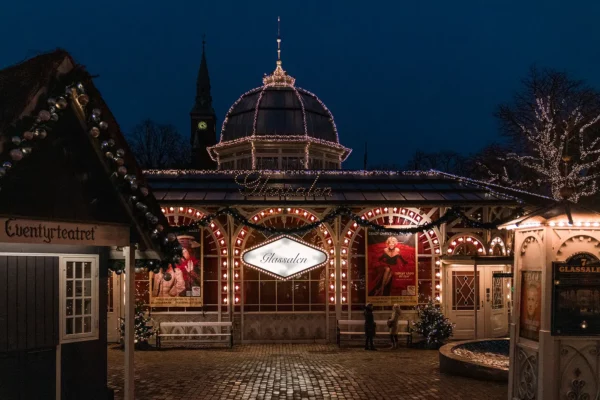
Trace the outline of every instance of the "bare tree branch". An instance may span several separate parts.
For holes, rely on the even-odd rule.
[[[150,169],[183,168],[188,167],[190,160],[190,151],[189,144],[183,139],[174,126],[159,124],[149,119],[146,119],[134,127],[129,137],[131,148],[141,166]]]

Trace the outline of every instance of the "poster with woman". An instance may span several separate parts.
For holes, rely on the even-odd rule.
[[[396,303],[403,305],[416,305],[418,301],[417,272],[417,255],[415,243],[416,239],[414,234],[401,235],[383,232],[379,232],[367,230],[366,251],[367,259],[366,265],[367,297],[366,302],[371,303],[375,306],[390,306]]]
[[[520,336],[529,340],[539,341],[539,335],[541,316],[541,281],[542,271],[522,271],[521,289],[520,324]]]
[[[193,236],[179,236],[178,239],[183,248],[183,256],[180,263],[176,265],[170,264],[166,271],[161,270],[159,273],[151,274],[151,289],[150,304],[154,307],[198,307],[202,306],[202,282],[203,280],[201,268],[199,261],[200,257],[200,245]]]

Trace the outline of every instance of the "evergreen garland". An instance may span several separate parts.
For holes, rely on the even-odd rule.
[[[419,320],[413,322],[413,330],[424,337],[426,345],[431,348],[439,348],[447,339],[453,335],[453,330],[454,324],[451,323],[447,317],[446,319],[438,306],[437,306],[430,300],[427,304],[416,308]]]
[[[427,231],[458,219],[462,219],[469,228],[490,230],[495,229],[502,224],[519,216],[523,210],[517,209],[515,213],[504,220],[485,223],[469,217],[457,207],[449,208],[445,214],[436,220],[425,224],[408,227],[390,227],[372,222],[355,213],[348,207],[341,206],[329,212],[322,219],[301,226],[288,228],[279,228],[255,223],[234,208],[227,207],[210,214],[206,214],[200,219],[189,224],[172,227],[170,235],[184,235],[194,231],[201,227],[206,227],[210,225],[211,221],[225,215],[232,216],[235,221],[245,226],[268,235],[303,235],[317,228],[324,223],[331,223],[339,216],[345,216],[349,218],[359,226],[378,232],[387,232],[397,234],[410,234]],[[136,260],[136,269],[145,269],[157,273],[162,269],[168,268],[168,264],[172,262],[178,263],[180,259],[178,255],[161,260]],[[111,260],[109,268],[119,274],[125,272],[124,260]],[[176,251],[180,251],[181,245],[172,248]]]
[[[379,232],[387,232],[397,234],[405,234],[423,232],[450,222],[456,219],[462,219],[470,228],[485,229],[495,229],[503,223],[515,218],[514,214],[505,220],[486,223],[470,218],[457,207],[450,208],[446,213],[435,221],[420,225],[403,228],[387,227],[367,220],[362,216],[356,214],[349,208],[344,206],[340,206],[329,212],[320,220],[297,227],[287,228],[278,228],[255,223],[250,220],[243,215],[236,209],[227,207],[219,210],[217,212],[205,215],[200,219],[189,224],[179,226],[175,228],[178,234],[188,233],[189,231],[208,226],[212,220],[224,215],[231,215],[235,221],[245,226],[263,233],[272,234],[304,234],[319,227],[322,223],[331,223],[337,216],[344,216],[348,217],[362,227]],[[516,212],[519,214],[520,210]]]

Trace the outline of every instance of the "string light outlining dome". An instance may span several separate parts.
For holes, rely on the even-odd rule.
[[[220,164],[228,157],[222,157],[223,149],[239,144],[246,143],[252,150],[252,168],[262,167],[256,164],[254,144],[267,141],[280,143],[311,144],[325,147],[324,152],[330,150],[339,156],[337,168],[341,168],[341,164],[349,155],[351,150],[341,145],[332,113],[314,93],[296,86],[295,78],[289,75],[282,67],[280,30],[278,28],[276,69],[270,74],[265,74],[262,80],[263,85],[246,92],[235,101],[224,118],[219,143],[209,149],[209,155]],[[300,168],[309,168],[311,164],[319,164],[309,161],[310,154],[303,154]]]

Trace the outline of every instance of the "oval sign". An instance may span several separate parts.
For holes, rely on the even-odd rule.
[[[327,263],[328,259],[328,254],[323,250],[310,244],[287,235],[282,235],[249,249],[242,253],[242,262],[246,265],[268,274],[279,279],[285,280],[290,279],[312,269],[317,268]]]

